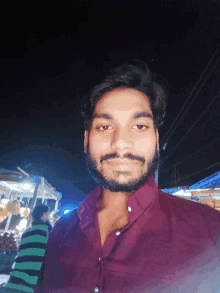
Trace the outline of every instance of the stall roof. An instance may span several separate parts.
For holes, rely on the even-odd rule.
[[[10,170],[0,169],[0,194],[4,194],[4,197],[12,199],[16,199],[18,197],[33,197],[34,190],[37,183],[41,180],[41,182],[38,188],[37,198],[42,198],[58,200],[62,199],[62,194],[56,191],[57,190],[53,187],[42,177],[34,175],[29,175],[28,177],[21,172],[14,171]]]
[[[204,190],[205,189],[215,189],[220,187],[220,171],[219,171],[215,173],[206,178],[205,178],[198,182],[190,186],[181,186],[169,188],[163,189],[161,190],[166,193],[173,194],[179,191],[190,190],[196,190],[200,189]]]
[[[219,171],[215,173],[191,186],[190,185],[190,189],[204,188],[208,188],[213,189],[219,187],[220,187],[220,171]]]

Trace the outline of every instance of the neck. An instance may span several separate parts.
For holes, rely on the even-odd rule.
[[[128,198],[130,197],[132,193],[120,192],[112,192],[107,189],[103,188],[102,193],[102,200],[101,205],[102,209],[115,210],[115,208],[126,209],[127,203]]]

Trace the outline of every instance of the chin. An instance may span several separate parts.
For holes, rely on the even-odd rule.
[[[136,172],[128,171],[111,171],[105,168],[99,169],[95,160],[93,160],[88,147],[87,160],[87,168],[90,174],[94,179],[98,183],[100,183],[102,187],[107,189],[113,192],[132,192],[137,190],[147,183],[151,177],[153,177],[156,170],[159,164],[160,158],[159,150],[156,149],[154,156],[145,166],[144,170],[142,169]]]
[[[105,176],[103,173],[103,179],[104,177],[106,181],[113,181],[117,183],[118,184],[132,184],[132,182],[136,182],[144,175],[142,174],[138,175],[134,175],[132,176],[131,174],[127,175],[129,174],[123,175],[125,174],[121,174],[114,176]]]
[[[111,181],[106,182],[101,182],[102,187],[107,189],[112,192],[124,192],[128,193],[133,192],[137,190],[141,187],[146,183],[146,181],[142,182],[138,181],[139,182],[134,181],[130,181],[126,183],[118,182],[113,180]]]
[[[103,173],[99,173],[99,177],[97,178],[96,176],[96,178],[103,188],[105,188],[111,191],[112,192],[129,192],[129,193],[137,190],[148,182],[148,180],[155,174],[147,171],[144,173],[131,176],[131,175],[125,177],[124,171],[122,175],[120,171],[120,174],[116,176],[107,176]]]

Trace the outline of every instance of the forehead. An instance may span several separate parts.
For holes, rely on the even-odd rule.
[[[129,114],[130,113],[136,112],[142,110],[142,111],[146,111],[152,115],[152,112],[149,98],[143,93],[137,90],[129,88],[119,88],[105,94],[103,96],[97,103],[94,111],[94,115],[97,114],[104,112],[106,113],[110,113],[113,115],[119,113],[125,112]]]

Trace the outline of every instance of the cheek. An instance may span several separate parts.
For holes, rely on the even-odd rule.
[[[138,141],[134,142],[134,150],[140,154],[142,153],[144,154],[148,153],[148,154],[152,152],[152,154],[155,150],[155,147],[156,143],[155,138],[149,137],[145,138],[137,140]]]
[[[102,138],[98,136],[93,136],[93,138],[89,140],[90,146],[90,152],[93,153],[99,153],[103,151],[106,151],[108,148],[109,150],[110,142],[109,140],[105,140]]]
[[[105,151],[109,149],[109,146],[110,144],[106,142],[101,142],[100,140],[99,145],[98,147],[100,151]]]

